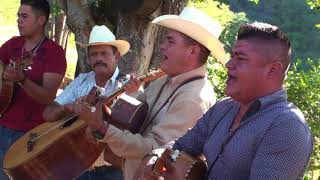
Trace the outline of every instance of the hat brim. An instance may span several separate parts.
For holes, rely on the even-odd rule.
[[[171,29],[176,30],[190,37],[206,47],[210,50],[212,54],[220,63],[225,64],[226,64],[227,60],[227,56],[223,47],[223,46],[220,41],[204,28],[201,26],[191,21],[189,21],[185,19],[183,19],[176,15],[163,15],[153,20],[152,23],[154,23]]]
[[[109,45],[113,46],[117,48],[121,56],[125,55],[129,50],[130,49],[130,45],[127,41],[121,40],[114,40],[116,41],[104,42],[98,42],[86,44],[78,42],[76,42],[78,45],[84,48],[91,46],[102,45]]]

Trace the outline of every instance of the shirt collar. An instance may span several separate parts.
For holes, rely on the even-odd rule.
[[[282,89],[272,94],[264,96],[259,98],[251,104],[250,108],[249,108],[248,112],[253,113],[254,113],[260,110],[260,109],[264,109],[268,106],[279,102],[287,100],[287,93],[285,89]]]
[[[287,100],[287,93],[285,89],[282,89],[272,94],[264,96],[259,98],[258,101],[260,101],[261,105],[261,108],[265,108],[265,107],[275,103]]]
[[[256,100],[252,103],[247,111],[244,116],[243,119],[246,119],[250,117],[257,112],[262,109],[266,109],[269,105],[273,105],[274,104],[282,101],[286,101],[287,97],[287,94],[285,90],[283,89],[280,90],[272,94],[261,97]],[[238,104],[238,109],[240,106],[240,104]]]
[[[119,74],[119,70],[118,66],[117,66],[111,78],[110,79],[112,83],[116,82],[117,80],[117,78]]]

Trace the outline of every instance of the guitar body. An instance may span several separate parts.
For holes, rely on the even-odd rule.
[[[176,168],[176,172],[180,174],[179,177],[184,177],[181,179],[190,180],[202,180],[206,179],[206,175],[207,167],[206,163],[198,158],[195,158],[191,156],[186,153],[182,152],[180,155],[174,163],[174,168]]]
[[[47,122],[40,125],[28,132],[14,143],[7,152],[4,159],[3,166],[4,171],[13,179],[34,180],[32,179],[47,180],[55,179],[64,180],[68,180],[76,178],[89,168],[99,156],[105,148],[106,144],[98,143],[100,144],[91,143],[86,136],[85,130],[87,126],[84,121],[80,120],[76,114],[74,114],[65,118],[65,119],[53,122]],[[142,112],[145,112],[145,106],[139,103],[133,107],[133,104],[127,103],[123,99],[116,104],[117,111],[111,113],[117,117],[126,117],[130,118],[127,122],[132,122],[136,119],[141,118],[143,121],[146,113],[142,117]],[[116,156],[111,150],[105,152],[105,159],[112,160],[110,163],[118,164],[120,167],[122,159]],[[115,123],[118,127],[131,126],[126,123]],[[120,106],[129,109],[120,111]],[[73,120],[66,123],[66,119],[71,119],[73,116]],[[121,113],[123,115],[117,115],[117,113]]]
[[[0,94],[0,118],[3,115],[8,108],[12,100],[14,88],[14,83],[12,81],[2,80]],[[2,74],[1,75],[2,77]]]
[[[4,158],[3,165],[3,169],[11,179],[24,180],[68,180],[76,178],[89,168],[95,161],[103,151],[106,145],[101,143],[92,143],[86,136],[85,130],[87,126],[84,121],[80,120],[78,115],[74,113],[60,120],[53,122],[46,122],[36,127],[17,140],[8,150]],[[122,128],[138,132],[142,122],[145,118],[147,110],[146,106],[129,98],[130,101],[119,98],[120,99],[111,110],[112,119],[109,123]],[[89,93],[86,102],[91,106],[97,102],[97,88],[93,88]],[[118,90],[111,96],[103,98],[107,104],[117,98],[124,90]],[[109,148],[105,155],[105,159],[111,159],[115,161],[121,161],[121,159],[114,154]],[[124,121],[122,118],[129,118]],[[140,121],[135,121],[135,119],[140,119]],[[116,119],[121,117],[121,120]]]
[[[134,178],[135,180],[142,179],[146,179],[145,175],[146,167],[150,162],[153,162],[152,174],[153,174],[159,178],[161,176],[166,178],[164,179],[185,180],[202,180],[206,179],[207,165],[202,159],[194,157],[184,152],[174,152],[170,149],[164,149],[163,152],[160,148],[158,151],[153,151],[156,155],[157,153],[156,160],[154,155],[151,156],[143,161],[136,173]],[[170,163],[170,167],[169,164],[167,164]]]
[[[60,127],[46,133],[45,132],[49,129],[61,123],[61,121],[51,122],[44,123],[28,132],[14,143],[10,148],[4,158],[3,167],[4,171],[13,179],[19,179],[30,180],[34,179],[45,180],[51,180],[55,179],[64,180],[69,180],[77,177],[89,167],[90,167],[102,152],[104,148],[102,144],[94,144],[89,141],[85,134],[86,124],[81,120],[76,120],[74,123],[67,127],[61,128]],[[34,133],[43,135],[33,143],[32,151],[28,151],[28,142],[33,134]]]
[[[8,81],[1,78],[0,89],[0,118],[3,115],[9,106],[10,103],[12,99],[14,83],[12,81]],[[1,77],[2,77],[6,66],[2,63],[0,63],[0,73]],[[1,60],[0,62],[2,62]]]
[[[5,113],[9,106],[12,100],[12,96],[13,97],[15,83],[11,81],[6,80],[2,78],[6,67],[6,65],[1,62],[3,61],[0,61],[0,85],[0,117]],[[33,55],[29,54],[30,55],[27,55],[23,58],[19,58],[14,61],[14,65],[16,69],[20,71],[24,71],[25,68],[29,66],[33,63]]]
[[[139,133],[143,123],[145,119],[148,112],[148,105],[147,103],[143,103],[137,100],[136,99],[124,94],[122,94],[117,100],[112,107],[112,111],[111,114],[112,118],[108,118],[107,121],[111,124],[123,130],[125,129],[128,130],[134,134]]]

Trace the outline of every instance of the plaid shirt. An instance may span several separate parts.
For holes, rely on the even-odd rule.
[[[255,101],[249,110],[243,118],[238,129],[234,131],[230,131],[231,126],[241,104],[230,98],[227,98],[217,103],[199,120],[194,128],[190,130],[182,137],[177,140],[173,146],[174,149],[182,150],[194,155],[198,155],[204,152],[209,168],[208,175],[208,179],[279,179],[283,180],[288,179],[301,179],[308,163],[313,147],[311,134],[309,128],[301,111],[295,106],[287,101],[287,95],[285,90],[281,90],[273,94],[263,97]]]

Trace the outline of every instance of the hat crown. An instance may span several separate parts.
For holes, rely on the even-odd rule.
[[[206,29],[209,33],[213,35],[218,39],[222,31],[222,28],[218,22],[214,20],[206,14],[199,10],[195,8],[191,7],[185,7],[180,14],[179,17],[187,21],[190,21],[201,26],[202,28]]]
[[[90,34],[89,40],[89,44],[98,43],[105,43],[115,41],[115,35],[104,25],[100,25],[102,26],[95,25],[92,30]]]
[[[188,36],[201,44],[210,50],[213,56],[217,59],[224,64],[227,62],[227,57],[222,44],[218,39],[222,31],[222,28],[219,23],[209,16],[203,12],[195,8],[191,7],[187,7],[182,10],[179,16],[177,15],[163,15],[156,18],[152,21],[153,23],[175,30],[184,34]]]

